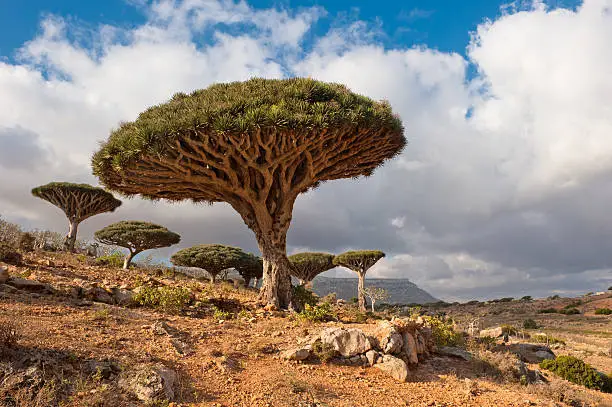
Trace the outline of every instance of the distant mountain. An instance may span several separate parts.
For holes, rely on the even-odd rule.
[[[389,293],[390,297],[386,302],[391,304],[426,303],[439,301],[437,299],[407,279],[374,279],[366,278],[365,283],[366,287],[371,286],[377,287],[385,289]],[[313,291],[318,295],[322,297],[330,293],[335,292],[338,298],[349,300],[357,295],[357,278],[333,278],[318,276],[313,281]]]

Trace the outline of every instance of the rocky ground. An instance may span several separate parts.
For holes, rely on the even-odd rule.
[[[27,254],[22,265],[8,267],[8,274],[0,277],[0,406],[310,406],[519,406],[612,405],[612,397],[564,381],[544,372],[539,377],[537,364],[522,361],[508,353],[452,348],[436,347],[425,323],[416,322],[406,325],[406,319],[383,320],[354,318],[355,312],[346,305],[339,307],[340,320],[323,323],[307,322],[283,312],[261,310],[255,304],[255,291],[222,283],[216,285],[144,269],[122,270],[91,265],[89,258],[50,253]],[[190,291],[190,304],[181,310],[161,309],[130,305],[132,295],[143,286],[180,287]],[[523,367],[533,375],[528,385],[520,384],[515,371]],[[594,366],[610,369],[612,358],[600,355]],[[331,359],[324,363],[321,349],[333,350]],[[610,316],[597,316],[597,323],[610,324]],[[556,354],[574,351],[566,348],[553,350]]]

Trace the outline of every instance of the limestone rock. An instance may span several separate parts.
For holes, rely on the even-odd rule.
[[[312,346],[308,345],[307,346],[290,349],[282,353],[281,357],[287,360],[294,360],[299,361],[307,359],[311,354]]]
[[[410,332],[405,332],[403,336],[403,351],[408,358],[411,364],[418,364],[417,347],[416,342],[413,336]]]
[[[20,290],[37,293],[52,293],[53,289],[50,285],[36,281],[20,278],[11,278],[7,280],[7,283]]]
[[[176,373],[162,364],[151,365],[142,365],[137,367],[133,370],[126,372],[119,381],[119,386],[132,393],[140,400],[146,403],[151,403],[157,401],[173,401],[175,394],[175,383],[177,379]]]
[[[95,302],[97,302],[109,304],[113,304],[113,298],[104,288],[93,286],[95,287],[85,288],[83,291],[83,296],[86,298]]]
[[[0,266],[0,284],[4,284],[8,281],[9,277],[9,275],[8,270],[4,267]]]
[[[377,342],[379,348],[383,353],[392,354],[400,353],[402,351],[403,341],[402,336],[395,326],[390,321],[381,321],[373,334],[373,335]]]
[[[388,355],[385,355],[382,362],[374,365],[377,368],[388,374],[395,379],[401,382],[405,382],[407,378],[409,373],[407,364],[402,360],[396,357]]]
[[[463,349],[456,347],[445,346],[441,346],[437,348],[437,353],[443,355],[447,356],[451,356],[461,358],[467,361],[474,359],[471,353]]]
[[[503,332],[503,330],[501,326],[496,327],[482,330],[479,332],[479,336],[482,337],[489,337],[496,338],[502,336]]]
[[[134,293],[129,290],[116,287],[112,289],[112,295],[114,302],[118,305],[124,306],[128,306],[133,304],[134,300],[133,301]]]
[[[527,363],[538,363],[546,359],[555,359],[556,357],[552,350],[548,347],[544,345],[523,343],[518,343],[505,346],[499,346],[494,349],[496,351],[508,351],[515,354],[523,361]]]
[[[349,358],[353,356],[365,353],[373,348],[372,344],[369,339],[361,330],[352,328],[351,329],[337,328],[326,328],[321,334],[321,342],[325,345],[329,345],[344,357]]]
[[[375,365],[378,360],[380,356],[378,352],[374,350],[369,350],[369,351],[365,353],[365,356],[367,361],[367,365],[370,366],[371,366]]]

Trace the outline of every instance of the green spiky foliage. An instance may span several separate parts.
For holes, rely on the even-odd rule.
[[[144,111],[134,122],[125,123],[115,130],[92,158],[93,170],[104,186],[126,195],[139,195],[148,199],[189,200],[196,202],[227,202],[240,214],[248,227],[255,233],[264,262],[264,283],[260,297],[262,301],[281,307],[287,307],[291,301],[290,265],[286,255],[286,234],[290,224],[294,202],[298,195],[324,181],[369,175],[387,160],[399,154],[406,143],[401,122],[387,102],[377,102],[352,92],[342,85],[301,78],[279,80],[253,79],[248,81],[214,85],[187,95],[180,93],[167,102]]]
[[[263,261],[261,258],[250,253],[248,253],[249,259],[236,267],[236,269],[245,281],[245,286],[248,287],[253,279],[260,280],[263,276]]]
[[[365,280],[366,271],[382,258],[385,257],[385,253],[381,251],[371,250],[364,250],[362,251],[349,251],[335,256],[333,261],[336,266],[340,266],[348,268],[358,274],[358,299],[359,307],[362,311],[366,311]]]
[[[333,264],[334,254],[315,252],[302,252],[289,256],[288,258],[292,266],[291,275],[299,279],[302,285],[305,285],[309,283],[318,275],[337,266]]]
[[[245,253],[242,249],[235,247],[217,244],[204,244],[180,250],[171,256],[171,261],[175,266],[194,267],[204,269],[209,275],[212,283],[214,283],[217,276],[224,270],[231,268],[237,269],[253,261],[252,255]]]
[[[170,231],[166,228],[162,226],[147,222],[137,221],[122,221],[110,225],[98,231],[94,234],[96,240],[104,244],[113,245],[127,248],[129,252],[125,259],[123,267],[125,269],[129,268],[132,260],[136,255],[146,250],[171,246],[180,242],[180,235]]]
[[[61,209],[65,214],[69,221],[69,231],[65,239],[64,245],[64,249],[73,252],[77,236],[77,230],[80,223],[86,219],[95,215],[107,212],[112,212],[121,205],[121,201],[117,199],[109,192],[103,189],[86,184],[79,184],[63,182],[53,182],[32,189],[32,195],[39,198],[47,201]]]

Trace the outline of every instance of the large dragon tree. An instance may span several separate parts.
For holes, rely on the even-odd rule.
[[[253,260],[251,255],[236,247],[217,244],[204,244],[180,250],[171,256],[171,261],[175,266],[194,267],[203,269],[209,274],[211,283],[215,282],[217,276],[223,271],[230,268],[238,269]]]
[[[261,258],[250,253],[248,253],[248,257],[246,261],[242,262],[235,268],[238,272],[245,281],[245,286],[249,287],[252,280],[255,280],[254,286],[256,287],[258,279],[262,278],[263,274],[263,261]]]
[[[254,79],[248,81],[214,85],[188,94],[179,93],[166,103],[149,108],[134,121],[122,124],[92,157],[93,172],[106,187],[126,195],[140,195],[146,198],[178,201],[189,199],[195,202],[227,202],[239,213],[246,224],[255,234],[264,262],[264,280],[259,299],[269,304],[286,308],[291,300],[290,265],[286,255],[286,238],[296,197],[324,181],[369,175],[386,160],[396,156],[406,144],[401,121],[386,102],[378,102],[351,92],[344,85],[325,83],[310,79],[293,78],[280,80]]]
[[[77,236],[77,232],[79,224],[86,219],[95,215],[107,212],[112,212],[121,205],[121,201],[113,197],[113,195],[103,189],[86,184],[80,184],[61,182],[53,182],[35,188],[31,191],[34,196],[47,201],[61,209],[65,214],[69,221],[69,231],[64,242],[64,250],[73,252]]]
[[[291,275],[299,279],[302,285],[307,285],[318,275],[337,266],[333,264],[334,255],[328,253],[310,252],[302,252],[289,256],[288,258],[292,266]]]
[[[358,299],[359,307],[362,311],[366,311],[366,295],[364,290],[365,282],[365,276],[368,270],[379,260],[386,255],[382,251],[370,250],[365,250],[363,251],[349,251],[335,256],[333,261],[335,265],[345,267],[357,273],[358,277]]]
[[[122,221],[110,225],[94,233],[94,235],[97,241],[104,244],[120,246],[128,249],[129,253],[125,258],[123,268],[128,269],[134,257],[140,253],[146,250],[171,246],[180,242],[180,235],[170,231],[166,228],[162,226],[147,222],[137,221]]]

